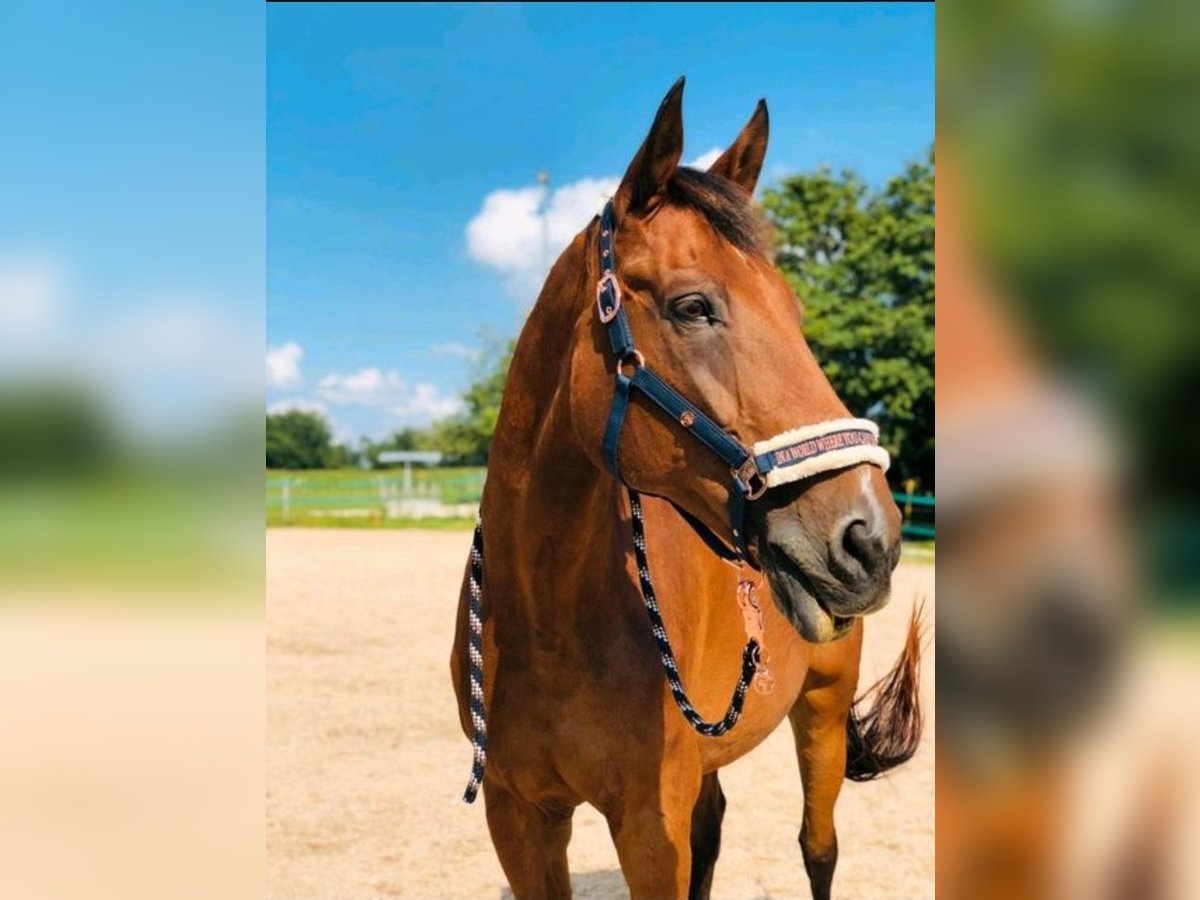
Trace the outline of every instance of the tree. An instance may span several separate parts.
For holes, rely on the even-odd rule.
[[[881,425],[881,441],[893,455],[893,484],[915,477],[923,490],[934,490],[934,159],[932,147],[925,161],[912,163],[881,190],[872,190],[849,169],[835,175],[827,168],[795,176],[763,194],[763,206],[775,229],[776,260],[804,304],[805,337],[834,388],[854,415],[871,417]]]
[[[120,454],[112,420],[100,398],[84,386],[68,381],[50,380],[31,383],[0,383],[0,480],[19,480],[32,476],[68,477],[95,473],[114,466]]]
[[[266,468],[300,469],[323,468],[335,462],[330,429],[325,417],[319,413],[298,410],[266,415]]]
[[[511,339],[501,342],[493,341],[477,365],[475,377],[463,396],[464,408],[454,415],[434,423],[430,428],[429,441],[432,448],[441,450],[455,462],[481,464],[486,463],[492,435],[495,429],[507,376],[515,346],[515,340]]]
[[[325,468],[347,468],[359,466],[363,458],[363,452],[348,442],[342,442],[331,446],[326,456]]]

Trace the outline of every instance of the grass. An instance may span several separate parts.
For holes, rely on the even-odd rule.
[[[360,529],[426,529],[444,531],[470,530],[475,525],[472,517],[428,518],[395,517],[386,515],[387,498],[402,488],[403,469],[364,470],[353,468],[336,470],[269,470],[266,474],[266,526],[271,527],[314,527]],[[438,497],[443,503],[453,505],[478,503],[487,471],[484,467],[413,467],[412,478],[413,491],[419,496]],[[933,564],[935,541],[930,539],[905,539],[904,558],[911,562]],[[283,516],[283,494],[285,483],[288,487],[288,517]]]
[[[266,485],[268,501],[280,495],[285,482],[290,484],[294,492],[302,492],[308,496],[341,495],[350,498],[362,495],[376,496],[381,482],[398,486],[403,483],[403,469],[365,470],[353,468],[330,470],[267,470]],[[415,489],[439,490],[445,502],[452,503],[478,500],[487,470],[483,467],[414,468],[412,474],[412,482]]]
[[[266,519],[266,526],[288,528],[302,527],[376,530],[385,529],[390,530],[417,529],[439,531],[471,531],[474,527],[474,520],[469,518],[386,518],[381,515],[370,517],[340,517],[318,518],[312,517],[285,521],[280,514],[268,512]]]
[[[482,467],[414,468],[411,475],[411,493],[407,490],[403,469],[367,470],[357,469],[297,471],[271,470],[266,473],[266,525],[271,526],[303,526],[357,528],[409,528],[416,527],[452,530],[470,527],[473,523],[469,516],[461,514],[452,518],[413,518],[388,515],[389,507],[399,501],[402,494],[454,506],[468,506],[479,501],[486,472]]]
[[[266,526],[271,527],[313,527],[363,529],[426,529],[444,531],[470,530],[474,523],[471,517],[462,515],[445,518],[420,518],[387,516],[387,504],[401,491],[404,476],[402,469],[364,470],[355,468],[335,470],[271,470],[266,473]],[[413,467],[412,484],[416,496],[436,497],[448,505],[469,505],[479,502],[486,473],[484,467],[457,467],[429,468]],[[909,562],[934,564],[936,541],[928,539],[904,540],[903,556]],[[288,485],[288,516],[284,516],[284,484]]]
[[[934,564],[935,560],[935,540],[909,540],[905,539],[902,545],[902,558],[906,561],[915,563]]]
[[[252,539],[255,504],[244,483],[214,478],[106,475],[61,482],[0,486],[0,575],[5,581],[27,583],[77,583],[91,587],[112,584],[127,586],[233,585],[260,582],[262,569],[261,555]]]

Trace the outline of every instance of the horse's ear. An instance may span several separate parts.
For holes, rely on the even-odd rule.
[[[769,129],[769,118],[765,99],[760,99],[753,114],[731,146],[708,168],[709,172],[723,177],[737,184],[748,194],[753,194],[762,168],[767,148]]]
[[[682,98],[685,78],[681,76],[670,89],[661,103],[648,135],[632,161],[614,197],[615,212],[618,218],[630,213],[635,214],[648,212],[657,206],[665,195],[667,183],[678,166],[683,148]]]

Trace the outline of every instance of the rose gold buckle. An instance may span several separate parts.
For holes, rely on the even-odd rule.
[[[613,272],[609,271],[604,273],[598,283],[597,290],[597,306],[599,318],[602,324],[607,324],[613,320],[620,309],[622,300],[620,287]],[[613,304],[610,310],[606,312],[602,301],[604,292],[607,285],[611,285],[613,292]]]
[[[763,495],[768,487],[758,470],[752,453],[738,469],[730,469],[736,481],[744,488],[746,499],[751,500],[757,499]]]

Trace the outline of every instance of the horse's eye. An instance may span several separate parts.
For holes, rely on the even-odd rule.
[[[671,301],[670,307],[673,315],[678,319],[685,321],[707,321],[713,317],[713,309],[707,298],[700,294],[689,294]]]

